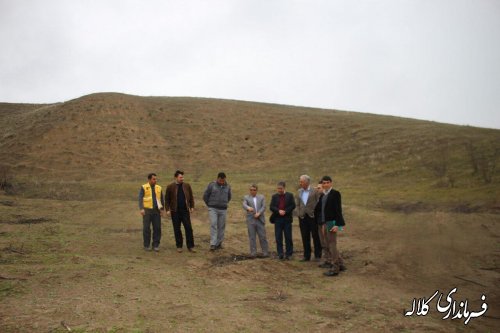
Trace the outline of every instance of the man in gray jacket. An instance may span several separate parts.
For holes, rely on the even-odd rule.
[[[246,212],[246,218],[250,247],[250,257],[254,259],[257,255],[256,242],[256,235],[258,236],[262,251],[264,257],[268,257],[269,253],[265,227],[265,218],[264,214],[265,210],[265,199],[263,195],[257,194],[258,188],[256,184],[252,184],[249,189],[250,194],[244,196],[243,203],[243,207]]]
[[[321,193],[310,185],[311,178],[307,175],[301,175],[299,178],[299,183],[300,187],[298,191],[298,195],[296,200],[296,204],[304,252],[304,255],[301,261],[307,261],[311,260],[311,235],[313,241],[315,261],[317,261],[321,258],[322,250],[318,229],[318,225],[315,218],[314,211],[320,195]]]
[[[209,183],[203,195],[203,199],[208,208],[208,213],[210,221],[210,251],[214,251],[217,249],[222,249],[224,245],[222,245],[224,238],[225,227],[228,203],[231,199],[231,189],[229,185],[226,181],[226,176],[224,172],[219,172],[216,180]]]

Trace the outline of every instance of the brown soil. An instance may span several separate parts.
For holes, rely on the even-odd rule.
[[[205,210],[201,208],[195,213],[193,220],[197,253],[176,253],[170,219],[164,217],[162,245],[160,253],[146,252],[142,249],[141,223],[133,202],[67,202],[15,198],[14,205],[0,206],[2,221],[10,221],[22,215],[24,219],[43,218],[45,222],[32,224],[0,223],[0,250],[1,285],[0,332],[65,332],[66,326],[77,332],[246,332],[269,331],[325,332],[368,331],[395,332],[422,331],[429,332],[494,331],[498,329],[500,313],[499,273],[500,257],[498,250],[500,232],[499,215],[442,213],[427,213],[403,214],[375,212],[357,207],[345,206],[348,227],[339,239],[339,246],[349,269],[334,278],[324,277],[316,262],[299,263],[302,249],[298,224],[294,223],[294,242],[296,253],[292,261],[280,261],[274,258],[246,260],[248,244],[243,216],[237,202],[231,207],[224,249],[213,253],[208,252],[209,229]],[[429,297],[437,290],[446,294],[454,287],[459,288],[453,299],[460,300],[468,299],[470,311],[480,311],[482,293],[487,296],[488,312],[465,326],[463,320],[442,320],[432,301],[427,317],[404,317],[403,312],[411,309],[413,298]],[[271,247],[275,247],[272,225],[266,225]]]

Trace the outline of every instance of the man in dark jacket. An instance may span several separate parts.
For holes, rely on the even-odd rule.
[[[277,193],[272,196],[270,207],[272,214],[270,219],[271,223],[274,223],[275,229],[275,237],[279,259],[284,259],[289,260],[293,254],[292,227],[293,217],[292,213],[296,206],[293,194],[289,192],[285,192],[286,185],[284,181],[280,181],[277,185]],[[283,234],[285,239],[285,245],[286,251],[284,256],[283,252]]]
[[[325,268],[329,268],[329,271],[323,273],[327,276],[333,276],[338,275],[339,271],[345,270],[345,266],[337,248],[337,234],[346,225],[342,214],[341,199],[340,193],[332,188],[332,178],[328,176],[324,176],[322,179],[322,188],[323,192],[320,197],[315,209],[322,246],[324,250],[325,262],[319,266]]]
[[[194,200],[192,190],[189,184],[184,182],[184,172],[180,170],[177,170],[174,175],[175,181],[168,185],[165,194],[165,207],[168,215],[170,211],[176,243],[177,252],[182,252],[183,242],[183,238],[181,228],[181,223],[184,227],[187,247],[190,252],[196,252],[194,249],[194,242],[193,231],[191,223],[190,216],[194,209]]]

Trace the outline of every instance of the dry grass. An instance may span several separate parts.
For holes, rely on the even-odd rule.
[[[500,314],[499,273],[500,216],[498,159],[500,131],[372,115],[254,103],[190,98],[137,97],[118,94],[95,94],[57,105],[0,105],[0,182],[6,184],[0,193],[0,332],[65,332],[68,327],[77,332],[162,332],[307,331],[322,332],[366,331],[404,332],[413,331],[452,332],[470,331],[495,332]],[[260,191],[269,200],[277,180],[285,179],[293,192],[299,175],[307,172],[315,179],[330,173],[343,196],[347,229],[338,242],[349,269],[337,278],[327,280],[313,262],[305,264],[298,261],[302,249],[298,224],[294,223],[295,260],[284,262],[271,259],[246,260],[248,243],[240,201],[249,183],[258,182]],[[142,252],[141,225],[135,201],[138,189],[149,171],[158,171],[161,185],[167,185],[175,168],[183,169],[194,190],[198,207],[193,221],[198,253],[176,253],[170,219],[164,219],[162,249],[159,254]],[[473,320],[466,328],[460,321],[443,320],[435,313],[423,318],[404,318],[403,309],[409,309],[413,298],[429,296],[437,289],[446,292],[458,286],[457,299],[469,298],[470,309],[479,309],[481,293],[488,295],[489,316]],[[226,249],[213,255],[208,252],[208,221],[201,199],[204,188],[220,169],[227,172],[235,197],[229,208]],[[267,225],[268,237],[274,250],[272,226]]]
[[[491,316],[497,316],[500,299],[498,292],[498,236],[500,232],[498,215],[442,213],[419,213],[404,215],[398,213],[376,212],[358,207],[346,206],[345,214],[351,226],[340,238],[340,247],[348,265],[348,270],[335,279],[325,279],[315,262],[299,263],[301,246],[298,225],[294,223],[295,260],[287,262],[271,259],[244,260],[248,246],[243,214],[236,204],[231,207],[225,249],[214,254],[208,251],[209,229],[205,210],[201,209],[193,216],[197,253],[176,253],[170,219],[164,219],[162,248],[159,254],[142,251],[141,245],[141,223],[133,202],[109,201],[65,201],[15,198],[14,205],[1,206],[0,263],[4,280],[0,280],[1,315],[0,328],[2,332],[62,330],[61,321],[80,332],[110,332],[260,331],[281,332],[285,328],[291,331],[339,332],[357,330],[454,332],[463,328],[463,322],[441,320],[436,314],[427,318],[404,318],[403,309],[410,309],[412,298],[430,296],[437,288],[444,292],[458,286],[461,298],[468,297],[470,309],[480,309],[480,293],[487,294]],[[495,319],[481,318],[472,321],[467,330],[476,331],[492,331],[497,323]],[[44,222],[33,224],[10,223],[21,218],[27,220],[44,216]],[[272,227],[268,225],[267,230],[272,250],[274,246]]]

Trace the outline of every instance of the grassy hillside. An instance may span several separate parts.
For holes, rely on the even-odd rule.
[[[497,166],[500,153],[500,131],[377,115],[237,101],[194,98],[142,97],[109,93],[87,95],[64,103],[41,105],[0,104],[0,167],[20,193],[29,186],[32,190],[25,195],[44,195],[51,187],[63,183],[66,190],[81,188],[90,181],[113,183],[127,191],[127,182],[140,183],[150,170],[159,173],[165,182],[169,181],[174,170],[178,168],[185,170],[192,181],[203,184],[212,179],[217,170],[225,170],[236,183],[259,182],[273,187],[277,180],[284,179],[295,184],[299,174],[307,173],[318,179],[324,174],[332,175],[337,185],[356,202],[398,210],[424,209],[437,204],[460,210],[497,210],[500,205],[497,198],[500,181],[500,171]],[[36,187],[42,187],[38,194]]]
[[[499,171],[500,131],[367,114],[236,101],[190,98],[140,97],[117,94],[94,94],[63,103],[38,105],[0,103],[0,305],[0,332],[9,332],[109,332],[466,332],[497,332],[500,315],[500,293],[498,289],[500,273],[500,176]],[[272,254],[270,259],[248,260],[248,235],[240,200],[251,182],[259,183],[259,191],[269,199],[278,180],[287,180],[290,192],[295,190],[299,174],[309,173],[316,182],[324,173],[334,177],[334,186],[341,191],[346,228],[339,236],[339,249],[349,269],[334,279],[327,279],[314,261],[300,262],[303,250],[297,220],[293,223],[294,257],[289,261],[276,260],[273,225],[265,224]],[[170,182],[175,168],[184,169],[195,194],[196,208],[192,216],[197,253],[177,253],[170,218],[163,218],[161,252],[145,252],[142,247],[142,225],[136,202],[137,191],[150,171],[158,172],[161,186]],[[205,187],[220,169],[226,172],[233,189],[223,250],[210,253],[208,216],[200,198]],[[404,316],[415,298],[430,297],[437,289],[445,295],[456,286],[455,301],[468,300],[469,311],[481,310],[481,295],[487,295],[488,312],[464,326],[464,319],[443,320],[433,300],[428,316]]]

